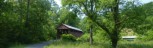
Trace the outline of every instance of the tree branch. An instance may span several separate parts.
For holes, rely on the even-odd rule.
[[[84,7],[87,13],[86,14],[89,18],[99,26],[109,35],[111,35],[110,31],[109,30],[106,26],[106,25],[101,23],[95,20],[97,19],[92,17],[93,16],[98,16],[94,13],[93,12],[93,5],[90,6],[92,7],[90,7],[91,9],[89,13],[89,11],[87,7],[87,4],[83,3],[81,3]],[[91,1],[91,4],[94,4],[93,3],[93,1]],[[91,11],[93,13],[90,14]]]

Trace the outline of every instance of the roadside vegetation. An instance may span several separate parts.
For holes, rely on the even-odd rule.
[[[67,35],[63,34],[61,39],[51,43],[50,45],[43,47],[46,48],[111,48],[111,43],[108,41],[111,41],[103,38],[104,40],[103,41],[101,40],[102,38],[97,39],[96,38],[91,46],[90,42],[88,40],[80,39],[83,38],[89,38],[85,36],[83,36],[80,38],[73,38],[75,37],[69,34]],[[129,41],[121,39],[119,42],[118,46],[116,47],[121,48],[153,48],[152,44],[153,46],[153,40],[151,41],[147,41],[139,39],[135,39],[134,41]],[[100,40],[102,41],[98,41],[99,40]]]
[[[14,44],[8,47],[9,48],[25,48],[26,46],[27,45],[19,44]]]
[[[89,42],[79,42],[75,41],[77,42],[66,41],[58,40],[60,41],[53,42],[53,43],[49,45],[44,47],[45,48],[111,48],[111,43],[110,45],[109,41],[101,42],[94,42],[93,45],[90,45]],[[153,48],[152,44],[153,46],[153,41],[119,41],[119,43],[117,47],[120,48]]]

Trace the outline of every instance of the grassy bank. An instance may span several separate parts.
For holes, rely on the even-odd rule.
[[[45,46],[45,48],[92,48],[105,47],[109,48],[109,45],[106,43],[102,44],[98,43],[93,43],[95,44],[91,45],[87,42],[74,42],[62,41],[58,41],[56,42],[55,42],[49,45],[50,46]]]
[[[121,41],[118,46],[120,48],[153,48],[153,47],[152,44],[153,46],[153,41],[137,41],[129,42],[125,42]]]
[[[62,41],[55,41],[57,42],[53,42],[53,43],[49,45],[44,47],[45,48],[111,48],[111,46],[109,42],[93,43],[95,44],[91,45],[87,42],[76,42]],[[120,41],[118,47],[119,48],[153,48],[153,47],[152,44],[153,46],[153,41],[144,42],[140,41],[134,41],[130,42],[126,41]]]

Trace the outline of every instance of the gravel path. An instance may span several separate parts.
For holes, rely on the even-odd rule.
[[[50,44],[53,40],[51,40],[49,41],[40,43],[28,45],[27,47],[24,48],[43,48],[45,46]]]

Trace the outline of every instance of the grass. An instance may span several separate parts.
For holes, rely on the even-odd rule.
[[[93,45],[91,45],[87,42],[76,42],[62,41],[55,41],[57,42],[53,42],[53,43],[49,45],[44,47],[45,48],[100,48],[98,47],[103,48],[110,48],[110,44],[109,46],[108,43],[102,43],[104,44],[98,43],[93,43]]]
[[[44,47],[45,48],[111,48],[111,46],[109,42],[105,42],[97,43],[99,42],[92,44],[94,45],[91,45],[87,42],[76,42],[62,41],[55,41],[57,42],[53,42],[53,43],[49,45]],[[119,41],[118,48],[153,48],[152,44],[153,46],[153,41],[141,42],[143,41],[130,41],[132,42],[126,41]]]
[[[90,45],[89,42],[84,42],[74,41],[76,42],[70,41],[64,41],[61,40],[53,42],[49,45],[44,47],[45,48],[111,48],[111,44],[107,41],[99,42],[94,42],[93,45]],[[153,41],[130,41],[132,42],[126,41],[119,41],[118,48],[153,48],[153,47],[152,44],[153,46]],[[24,48],[25,46],[20,44],[16,44],[14,45],[13,45],[10,47],[8,48]]]
[[[133,42],[120,42],[118,46],[120,48],[153,48],[152,44],[153,46],[153,41],[135,41]]]

